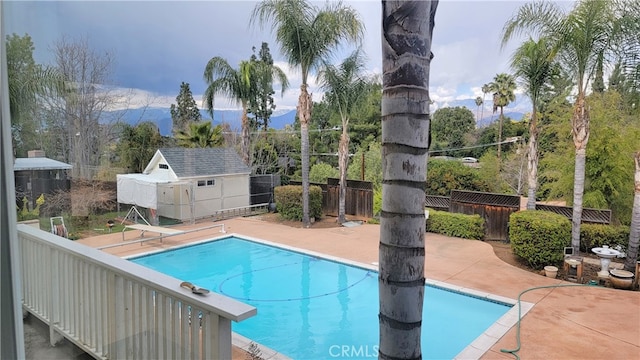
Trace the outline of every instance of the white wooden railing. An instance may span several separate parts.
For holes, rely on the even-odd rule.
[[[106,359],[231,359],[231,321],[241,321],[256,314],[256,308],[215,293],[204,296],[196,295],[179,286],[182,281],[131,262],[26,225],[18,225],[18,233],[21,246],[21,259],[23,294],[23,308],[49,326],[52,346],[64,337],[95,357]]]

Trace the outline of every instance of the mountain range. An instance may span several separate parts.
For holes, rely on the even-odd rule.
[[[167,136],[171,134],[172,128],[172,120],[169,108],[153,107],[148,107],[108,112],[106,118],[117,118],[130,125],[135,125],[143,121],[151,121],[156,123],[162,135]],[[433,101],[431,111],[433,112],[440,108],[449,107],[466,107],[478,118],[481,112],[483,115],[481,119],[476,119],[477,127],[484,127],[497,120],[498,115],[492,113],[492,100],[486,100],[479,112],[474,99],[462,99],[449,101]],[[239,131],[241,127],[241,110],[234,110],[224,109],[222,110],[214,110],[213,124],[218,125],[224,123],[228,123],[231,129]],[[285,126],[294,124],[297,111],[293,109],[275,110],[268,127],[281,131]],[[517,121],[521,120],[525,113],[529,112],[532,104],[525,97],[519,97],[505,108],[505,116]],[[200,110],[204,121],[211,121],[211,115],[206,111]]]

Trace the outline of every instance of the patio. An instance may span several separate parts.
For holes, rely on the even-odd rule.
[[[537,359],[555,358],[560,359],[599,359],[608,358],[627,359],[636,358],[640,352],[640,292],[616,290],[607,288],[585,286],[535,290],[524,295],[522,300],[536,304],[534,308],[523,318],[521,332],[522,347],[519,354],[522,358]],[[426,261],[425,274],[427,278],[510,298],[516,299],[521,291],[532,287],[559,284],[564,282],[534,274],[506,264],[496,257],[490,245],[482,242],[448,237],[429,233],[426,238]],[[308,229],[294,228],[262,221],[258,217],[233,219],[224,221],[227,233],[236,233],[368,264],[378,261],[378,250],[379,226],[375,224],[349,228]],[[221,236],[218,227],[164,238],[162,243],[158,240],[108,248],[103,251],[119,256],[126,256],[214,237]],[[499,349],[516,347],[515,326],[483,355],[481,359],[513,359],[511,355],[503,353]],[[114,233],[77,241],[92,247],[100,247],[122,242],[122,234]],[[202,222],[192,225],[174,227],[185,231],[211,226],[212,222]],[[125,232],[126,241],[139,239],[139,231]],[[233,358],[244,359],[244,354],[234,349]]]

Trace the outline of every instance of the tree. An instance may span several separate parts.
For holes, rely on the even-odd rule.
[[[222,135],[222,126],[220,125],[213,127],[211,122],[193,122],[189,124],[189,131],[179,131],[176,137],[179,146],[189,148],[202,148],[219,147],[224,144],[224,139]]]
[[[575,253],[578,253],[580,244],[580,229],[585,181],[585,168],[586,150],[590,132],[590,121],[589,108],[586,103],[586,93],[590,78],[601,54],[606,58],[613,50],[611,40],[615,38],[616,21],[614,14],[615,2],[603,0],[584,0],[576,3],[573,9],[567,13],[558,5],[548,2],[534,2],[523,5],[513,17],[507,21],[503,29],[502,44],[506,43],[514,36],[523,32],[530,33],[549,39],[551,45],[558,53],[563,66],[573,74],[577,89],[572,118],[572,132],[575,149],[575,167],[573,193],[572,243]]]
[[[241,61],[238,69],[234,69],[224,58],[218,57],[212,57],[207,64],[204,73],[204,78],[208,86],[204,93],[205,105],[213,119],[214,99],[215,94],[221,94],[240,104],[242,108],[241,127],[241,150],[243,162],[250,167],[250,131],[248,115],[248,107],[250,99],[253,98],[251,80],[251,63],[247,61]]]
[[[245,164],[251,167],[250,148],[250,127],[248,115],[249,107],[251,101],[256,101],[261,81],[267,76],[276,76],[282,85],[284,90],[288,84],[285,73],[275,66],[266,67],[257,62],[247,61],[242,61],[237,69],[232,68],[227,61],[220,57],[213,57],[207,64],[204,73],[204,78],[208,85],[204,95],[205,100],[205,104],[213,119],[213,111],[214,95],[221,94],[226,96],[240,104],[242,108],[241,127],[242,131],[241,140],[242,157]],[[267,71],[270,75],[266,75]]]
[[[383,183],[379,254],[379,293],[380,311],[379,315],[380,337],[379,357],[385,359],[417,359],[422,357],[421,342],[422,309],[424,300],[425,222],[424,212],[425,198],[425,188],[430,133],[429,96],[429,78],[430,62],[433,57],[431,50],[432,38],[437,1],[382,1],[382,47],[383,69],[382,124]]]
[[[165,139],[161,136],[158,128],[156,124],[150,121],[146,121],[138,124],[134,127],[127,124],[123,124],[123,128],[120,136],[120,140],[117,146],[116,151],[120,159],[120,164],[131,172],[142,173],[149,162],[155,153],[157,149],[163,147],[166,143]]]
[[[487,93],[491,91],[489,87],[489,84],[484,84],[481,88],[482,93],[483,92],[482,102],[484,105],[485,101],[485,97]],[[482,120],[484,111],[484,106],[482,106],[481,115],[480,117]]]
[[[170,110],[173,126],[173,133],[176,134],[180,131],[185,131],[188,129],[191,122],[197,122],[202,120],[201,114],[194,99],[190,88],[189,83],[181,82],[180,91],[176,99],[177,107],[175,104],[171,104]]]
[[[322,87],[326,90],[325,97],[328,101],[340,115],[342,128],[338,152],[340,177],[338,223],[342,223],[346,222],[345,209],[347,171],[349,156],[349,123],[351,115],[355,108],[360,105],[364,99],[367,83],[362,74],[364,67],[364,59],[359,48],[343,61],[338,67],[325,62],[324,66],[318,76]]]
[[[527,156],[527,169],[528,193],[527,210],[535,210],[537,185],[538,185],[537,175],[538,171],[538,129],[537,125],[539,104],[547,83],[551,78],[553,74],[553,50],[548,42],[544,37],[536,41],[531,39],[525,42],[517,49],[512,58],[511,65],[515,72],[515,77],[519,79],[526,93],[532,101],[532,109],[531,118],[529,126],[529,138]]]
[[[638,251],[640,239],[640,150],[634,154],[635,171],[634,180],[634,197],[629,239],[629,242],[627,248],[627,256],[624,264],[625,270],[630,271],[634,270],[638,256]]]
[[[475,103],[478,108],[476,114],[476,119],[479,120],[480,120],[479,114],[480,110],[480,108],[483,104],[483,102],[484,102],[482,98],[478,96],[475,100]]]
[[[53,54],[56,68],[64,80],[64,91],[58,96],[47,96],[43,98],[47,114],[44,116],[52,121],[47,124],[48,135],[57,146],[58,155],[73,165],[72,174],[74,178],[90,179],[93,175],[92,168],[98,165],[106,147],[115,139],[114,127],[119,117],[123,116],[124,112],[108,112],[109,109],[124,109],[128,107],[129,96],[109,85],[114,62],[113,54],[106,52],[100,52],[91,48],[87,38],[75,39],[64,37],[53,45]]]
[[[451,149],[459,148],[464,146],[465,134],[471,132],[475,127],[476,123],[472,112],[465,107],[445,107],[437,110],[433,113],[430,132],[434,143],[437,144],[437,148],[432,146],[432,150],[437,150],[438,148]],[[454,152],[447,152],[447,154],[454,154]]]
[[[498,135],[498,149],[497,156],[500,162],[501,156],[502,128],[504,117],[504,113],[503,111],[504,107],[515,100],[515,96],[516,84],[514,79],[511,75],[504,73],[495,75],[493,82],[489,84],[490,91],[493,92],[493,114],[500,108],[500,113]]]
[[[62,90],[63,80],[60,75],[55,69],[38,65],[33,58],[34,44],[28,33],[23,36],[13,34],[6,37],[7,68],[8,79],[12,137],[13,137],[14,156],[26,156],[28,150],[42,149],[44,144],[38,134],[42,132],[42,125],[38,123],[38,117],[37,110],[40,97]]]
[[[267,43],[263,42],[257,58],[254,53],[250,58],[252,73],[252,80],[251,84],[254,88],[253,95],[249,100],[249,105],[248,112],[254,115],[254,119],[256,126],[262,126],[263,130],[267,131],[270,118],[276,107],[273,97],[274,92],[273,88],[274,76],[281,86],[281,95],[285,92],[288,87],[288,81],[286,75],[279,67],[275,66]]]
[[[262,0],[254,9],[251,18],[252,23],[258,22],[263,26],[267,23],[271,23],[271,30],[275,32],[277,44],[291,66],[300,69],[302,79],[297,108],[297,114],[300,122],[303,201],[303,225],[306,229],[310,226],[309,209],[309,126],[312,108],[312,98],[308,91],[308,77],[311,72],[321,66],[322,60],[333,52],[344,41],[360,42],[363,36],[363,26],[356,11],[352,7],[344,6],[341,2],[327,3],[322,9],[314,6],[304,0]]]

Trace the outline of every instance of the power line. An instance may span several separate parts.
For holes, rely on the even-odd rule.
[[[483,144],[472,146],[457,148],[449,149],[431,150],[427,152],[429,153],[438,153],[450,151],[465,150],[477,148],[487,147],[494,146],[500,144],[514,143],[522,139],[522,138],[523,137],[519,136],[517,137],[509,138],[501,142],[496,142],[487,144]]]

